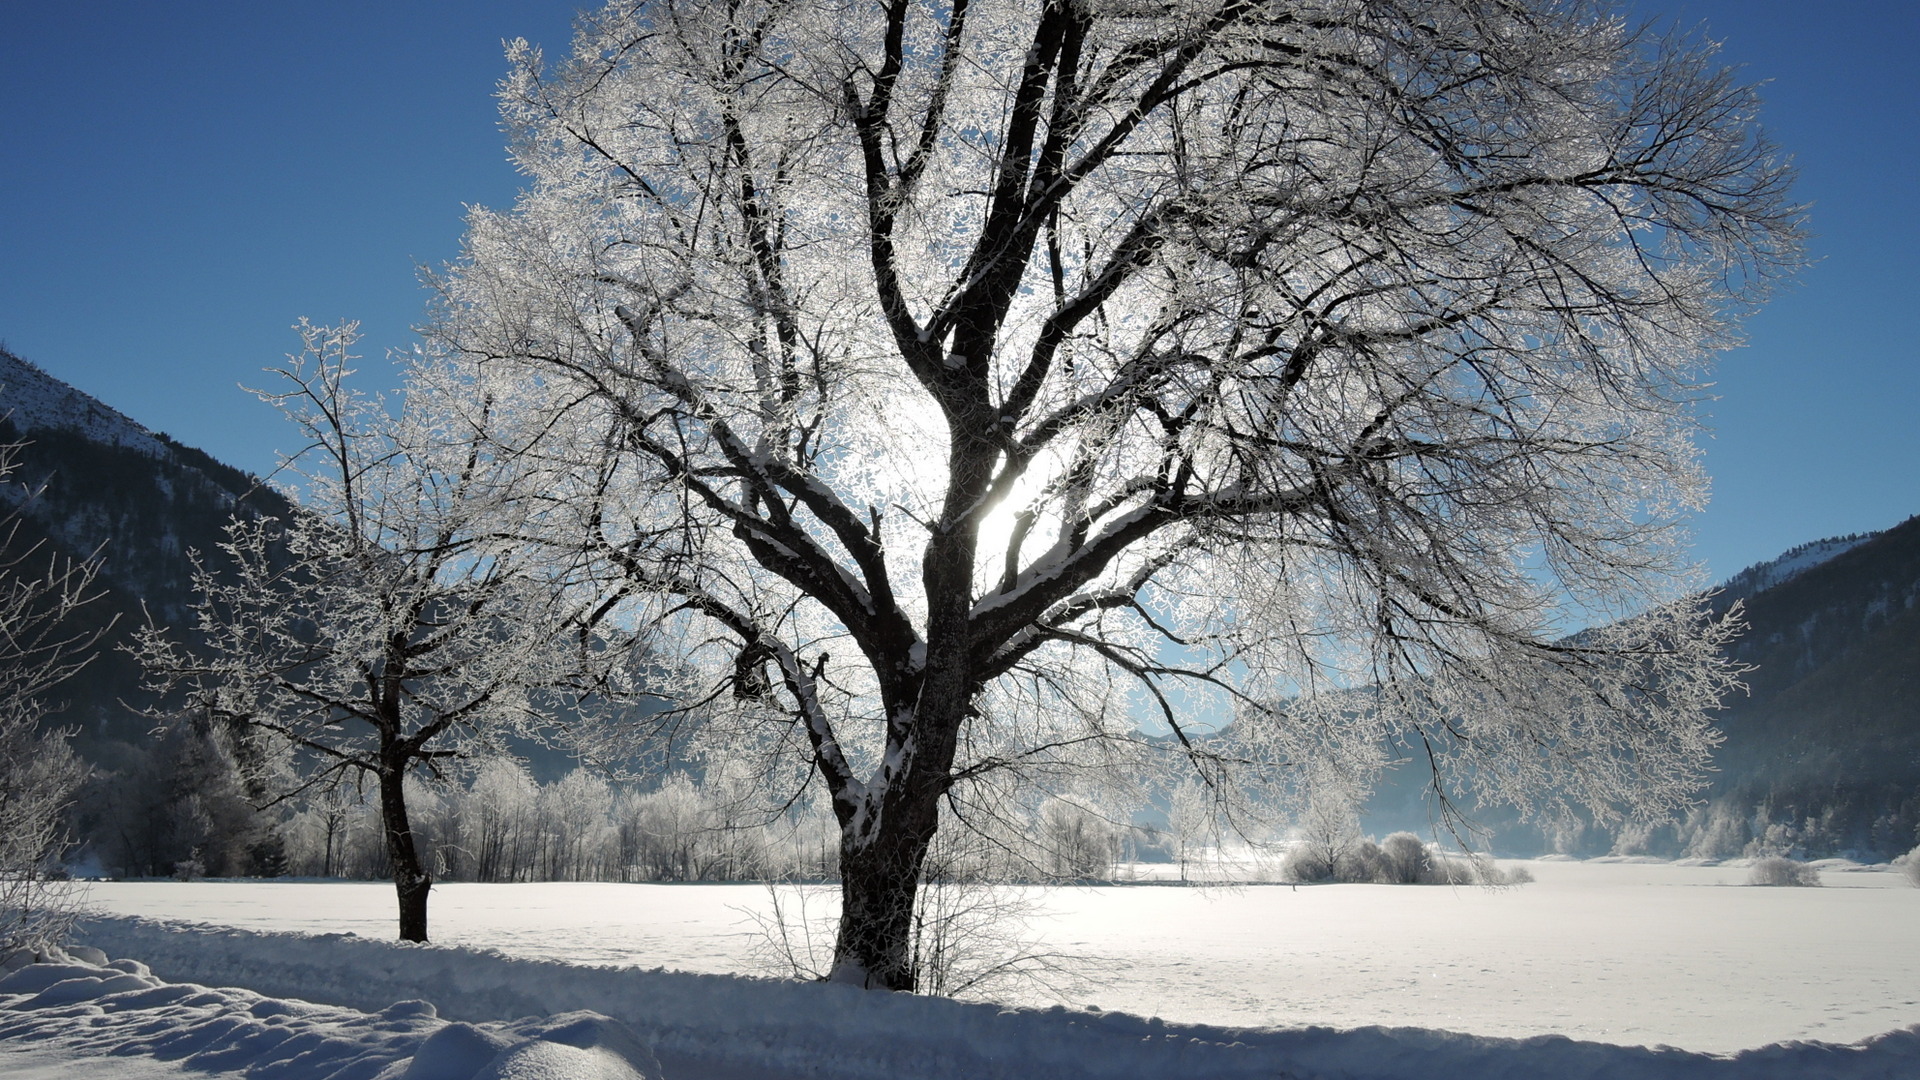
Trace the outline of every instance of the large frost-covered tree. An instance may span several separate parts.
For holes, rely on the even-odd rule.
[[[433,339],[510,421],[540,504],[526,519],[552,545],[595,554],[628,591],[619,621],[708,681],[688,702],[730,700],[824,783],[840,826],[843,905],[833,978],[895,989],[914,985],[907,943],[922,861],[942,815],[984,808],[1019,770],[1112,766],[1162,747],[1220,793],[1277,781],[1308,761],[1358,776],[1384,755],[1412,752],[1443,793],[1462,783],[1528,806],[1656,814],[1679,804],[1715,740],[1703,716],[1732,679],[1716,652],[1724,631],[1674,595],[1687,565],[1678,523],[1703,495],[1691,439],[1705,362],[1798,246],[1784,165],[1751,125],[1756,101],[1695,40],[1655,36],[1581,0],[666,0],[616,3],[583,21],[571,55],[555,64],[517,44],[502,95],[512,149],[529,185],[512,211],[474,213],[463,259],[445,275]]]

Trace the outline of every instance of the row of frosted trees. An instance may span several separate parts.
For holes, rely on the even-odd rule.
[[[829,881],[837,874],[838,834],[827,808],[808,803],[769,817],[746,779],[721,772],[698,780],[681,772],[650,788],[617,785],[583,767],[544,784],[512,759],[495,759],[478,768],[467,783],[438,785],[409,781],[415,836],[436,879],[483,882],[574,881]],[[988,880],[1091,880],[1108,878],[1114,863],[1136,852],[1131,831],[1082,801],[1052,797],[984,841],[947,854],[947,876]],[[388,861],[374,796],[349,784],[315,794],[281,826],[286,872],[296,876],[376,879],[388,876]]]
[[[557,881],[715,881],[794,877],[820,880],[832,864],[833,840],[826,821],[812,813],[789,814],[772,821],[748,811],[720,785],[699,784],[678,773],[653,790],[618,788],[590,770],[578,769],[544,785],[514,761],[487,762],[466,785],[435,786],[409,781],[416,837],[436,879],[490,882]],[[378,811],[370,796],[346,784],[316,797],[286,824],[288,872],[298,876],[384,878],[389,873]]]

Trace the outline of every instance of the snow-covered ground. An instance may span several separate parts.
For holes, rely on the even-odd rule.
[[[1087,981],[1070,1001],[1177,1022],[1239,1026],[1406,1025],[1512,1037],[1553,1034],[1607,1042],[1727,1051],[1796,1038],[1851,1041],[1920,1021],[1920,893],[1889,869],[1827,870],[1819,890],[1744,887],[1745,866],[1694,867],[1660,863],[1547,861],[1528,864],[1537,882],[1509,889],[1385,886],[1187,888],[1138,885],[1029,891],[1040,914],[1031,927],[1041,949],[1074,957]],[[769,913],[769,891],[754,885],[447,884],[433,890],[432,927],[436,943],[493,949],[515,957],[717,974],[767,972],[754,917]],[[393,937],[394,895],[386,884],[95,883],[90,902],[100,912],[256,929]]]
[[[753,915],[767,910],[768,892],[754,886],[446,885],[434,890],[434,947],[391,944],[391,889],[361,884],[119,883],[94,885],[85,938],[111,955],[138,957],[168,981],[246,986],[273,1001],[300,999],[361,1010],[366,1031],[380,1030],[379,1011],[408,997],[434,1001],[440,1016],[407,1020],[415,1043],[451,1018],[481,1025],[501,1047],[540,1039],[534,1027],[502,1028],[512,1018],[588,1009],[628,1026],[659,1055],[667,1077],[1216,1076],[1672,1076],[1920,1077],[1920,1025],[1869,1043],[1861,1041],[1920,1021],[1920,893],[1889,871],[1827,868],[1823,889],[1744,888],[1745,868],[1543,861],[1530,866],[1538,882],[1513,889],[1348,886],[1199,889],[1146,885],[1057,890],[1035,895],[1046,914],[1034,925],[1042,947],[1080,958],[1089,980],[1074,1009],[1014,1009],[731,976],[758,966]],[[69,992],[81,1016],[52,1016],[0,982],[0,1074],[119,1080],[169,1074],[65,1070],[61,1054],[125,1050],[120,1025],[179,1031],[182,1024],[109,1005],[113,994]],[[402,1048],[390,1042],[353,1072],[255,1071],[291,1080],[402,1070]],[[308,1008],[254,1002],[225,1021],[228,1037]],[[352,1045],[352,1022],[335,1016],[328,1030]],[[182,929],[180,919],[238,930]],[[1740,1052],[1789,1040],[1823,1041]]]
[[[243,989],[166,983],[137,961],[88,959],[59,958],[25,966],[0,979],[0,1074],[34,1080],[146,1080],[151,1077],[233,1073],[276,1076],[284,1080],[474,1080],[640,1080],[660,1077],[662,1068],[633,1030],[604,1016],[579,1013],[476,1026],[441,1019],[431,1002],[402,1000],[374,1013],[268,997]]]

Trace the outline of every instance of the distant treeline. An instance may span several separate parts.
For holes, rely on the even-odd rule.
[[[757,778],[676,772],[644,784],[619,784],[583,767],[542,783],[519,761],[504,756],[479,763],[455,782],[408,781],[413,828],[436,880],[487,882],[570,881],[831,881],[838,869],[838,830],[826,806],[806,800],[769,819]],[[115,877],[324,877],[374,880],[389,877],[376,794],[348,781],[258,810],[230,741],[217,728],[183,724],[96,772],[76,818],[75,866]],[[1103,880],[1119,860],[1164,858],[1159,832],[1116,823],[1086,800],[1051,796],[1029,808],[1010,807],[978,826],[970,842],[945,844],[937,854],[934,879],[1017,881]]]
[[[832,880],[837,868],[837,831],[826,807],[804,800],[772,820],[758,810],[750,778],[677,772],[642,784],[616,783],[582,768],[540,782],[525,765],[505,757],[481,763],[455,782],[411,784],[412,820],[437,880],[494,882]],[[75,819],[75,863],[112,876],[330,877],[374,880],[388,877],[375,794],[347,782],[259,810],[229,741],[215,729],[186,723],[98,765]],[[1511,824],[1496,835],[1496,853],[1644,854],[1670,858],[1760,857],[1893,859],[1920,842],[1920,792],[1865,785],[1745,788],[1723,793],[1678,821],[1653,828],[1581,829],[1537,836]],[[976,824],[979,837],[943,848],[941,874],[949,877],[1011,881],[1105,880],[1119,861],[1185,859],[1183,842],[1166,830],[1121,822],[1089,799],[1057,796]],[[1332,879],[1337,876],[1290,872],[1298,880]]]
[[[1895,781],[1819,782],[1747,780],[1714,794],[1671,822],[1654,825],[1628,823],[1605,828],[1575,822],[1559,826],[1515,822],[1510,815],[1489,815],[1476,823],[1492,832],[1498,853],[1523,857],[1557,853],[1583,857],[1606,855],[1642,855],[1660,858],[1717,860],[1777,856],[1806,860],[1841,857],[1866,862],[1891,861],[1920,843],[1920,790]]]
[[[1621,829],[1613,835],[1610,853],[1710,859],[1777,856],[1805,859],[1844,857],[1867,861],[1888,861],[1912,849],[1920,838],[1920,792],[1895,783],[1817,783],[1764,785],[1750,782],[1723,793],[1675,823],[1655,828]]]

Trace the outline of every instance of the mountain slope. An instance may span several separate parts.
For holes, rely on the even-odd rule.
[[[1765,590],[1775,588],[1853,548],[1877,538],[1881,533],[1859,533],[1808,542],[1794,547],[1774,559],[1751,566],[1739,572],[1716,588],[1722,602],[1743,599]]]
[[[1730,652],[1749,668],[1746,692],[1730,696],[1713,721],[1725,736],[1699,807],[1683,821],[1657,830],[1606,832],[1591,828],[1548,832],[1521,823],[1504,807],[1466,807],[1496,849],[1521,855],[1556,850],[1579,854],[1638,853],[1719,858],[1764,852],[1890,858],[1911,849],[1920,836],[1920,516],[1885,531],[1809,542],[1733,576],[1712,601],[1721,613],[1738,604],[1747,627]],[[1414,760],[1388,772],[1368,806],[1367,826],[1377,832],[1432,829],[1435,815],[1425,766]]]
[[[1848,538],[1844,549],[1772,586],[1743,595],[1731,587],[1716,599],[1723,609],[1734,600],[1741,600],[1748,629],[1734,647],[1733,656],[1757,668],[1747,679],[1752,703],[1761,703],[1810,677],[1817,669],[1837,661],[1870,639],[1888,632],[1890,622],[1920,601],[1920,518],[1913,518],[1891,529],[1863,538]]]
[[[1851,541],[1829,559],[1741,600],[1748,628],[1731,652],[1750,666],[1747,696],[1732,698],[1716,722],[1726,736],[1707,804],[1679,829],[1676,839],[1687,853],[1707,856],[1775,848],[1813,856],[1844,854],[1892,857],[1914,846],[1920,831],[1920,516],[1885,531]]]
[[[285,499],[261,481],[144,426],[0,348],[0,442],[24,444],[14,482],[0,487],[0,499],[21,510],[19,544],[42,543],[47,554],[99,558],[105,595],[85,612],[96,623],[119,620],[101,656],[61,691],[67,707],[56,720],[80,726],[82,752],[103,741],[131,740],[143,734],[148,724],[121,704],[146,705],[137,667],[114,647],[147,618],[174,625],[186,617],[191,594],[191,550],[214,555],[234,512],[280,516],[292,512]]]

